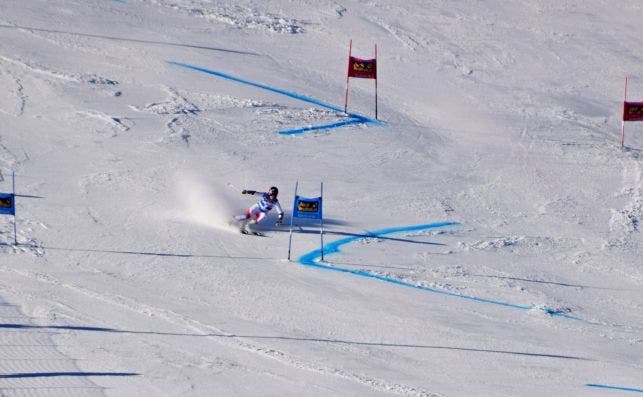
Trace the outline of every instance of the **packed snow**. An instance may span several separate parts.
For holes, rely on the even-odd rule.
[[[16,216],[0,215],[0,395],[5,396],[239,396],[390,396],[603,396],[643,394],[643,123],[627,122],[621,148],[621,120],[626,76],[628,101],[643,101],[643,4],[638,0],[385,1],[191,0],[2,0],[0,10],[0,193],[12,193],[15,174]],[[263,191],[275,185],[286,214],[284,225],[276,227],[274,210],[256,228],[266,236],[241,235],[230,221],[258,199],[240,194],[243,189]],[[349,82],[348,113],[343,113],[350,40],[352,56],[370,60],[377,44],[377,121],[375,117],[375,80],[351,78]],[[294,194],[317,197],[323,182],[323,236],[317,221],[291,217]]]

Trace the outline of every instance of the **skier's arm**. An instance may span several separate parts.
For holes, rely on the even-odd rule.
[[[254,195],[258,192],[254,190],[248,190],[244,189],[242,192],[242,194],[245,194]]]

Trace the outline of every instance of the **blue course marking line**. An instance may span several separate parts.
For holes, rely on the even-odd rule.
[[[350,119],[346,120],[324,125],[303,127],[298,129],[284,130],[278,132],[279,134],[284,135],[292,135],[304,133],[309,131],[322,130],[336,128],[341,127],[346,125],[366,123],[364,120],[355,118]]]
[[[229,74],[206,68],[174,61],[166,61],[170,64],[212,75],[272,92],[305,102],[313,104],[321,107],[341,113],[344,113],[343,109],[338,107],[304,95],[289,91],[284,90],[248,80],[239,78]],[[362,123],[368,123],[380,125],[386,124],[384,122],[361,115],[348,112],[349,120],[321,126],[311,126],[298,129],[281,131],[279,133],[285,135],[290,135],[302,133],[307,131],[328,129],[341,127],[347,125]]]
[[[305,266],[332,271],[351,274],[361,277],[374,279],[393,284],[417,289],[443,295],[484,303],[492,304],[525,311],[538,310],[542,311],[551,316],[563,317],[570,319],[579,320],[581,319],[570,315],[550,308],[542,308],[531,306],[521,305],[468,295],[460,294],[411,283],[394,278],[381,275],[367,271],[346,268],[329,265],[320,262],[321,254],[321,248],[304,255],[299,258],[299,263]],[[419,231],[444,227],[449,226],[459,225],[458,222],[443,222],[410,226],[389,228],[375,231],[362,235],[340,239],[324,246],[323,251],[326,256],[340,251],[340,247],[349,243],[368,237],[379,237],[397,233]]]
[[[614,386],[598,384],[586,384],[587,387],[606,389],[631,392],[639,393],[643,393],[643,389],[626,387]]]

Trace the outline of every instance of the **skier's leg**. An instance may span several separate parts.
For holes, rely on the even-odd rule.
[[[249,220],[247,219],[240,222],[240,232],[246,234],[250,231],[249,230],[248,226]]]
[[[248,226],[257,224],[258,223],[263,219],[264,219],[266,215],[265,213],[260,211],[255,211],[257,212],[252,214],[252,219],[248,221]]]
[[[254,217],[254,213],[257,211],[256,206],[254,206],[247,209],[243,219],[240,223],[240,231],[245,234],[249,233],[249,224],[252,223]]]
[[[249,208],[247,209],[246,209],[244,214],[242,215],[237,215],[233,217],[235,220],[239,221],[243,221],[251,217],[251,209]]]
[[[254,222],[255,224],[258,223],[265,218],[266,214],[267,213],[261,212],[259,212],[257,216],[254,218]]]
[[[256,224],[264,218],[266,214],[261,211],[260,211],[258,207],[254,207],[250,213],[250,220],[248,220],[245,226],[245,230],[249,232],[250,226],[251,226]]]

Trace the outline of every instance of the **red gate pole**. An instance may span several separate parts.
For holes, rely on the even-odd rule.
[[[378,99],[377,86],[378,88],[377,81],[377,67],[378,69],[377,62],[377,44],[375,44],[374,52],[375,58],[376,71],[375,78],[375,118],[377,121],[378,115]]]
[[[626,76],[625,79],[624,97],[623,110],[622,120],[621,139],[621,149],[625,148],[624,147],[624,136],[625,116],[625,102],[627,102],[627,86],[628,80]]]
[[[349,78],[350,70],[349,70],[351,63],[352,42],[352,38],[349,42],[349,51],[348,64],[346,81],[345,98],[345,103],[344,112],[347,113],[348,93]]]

